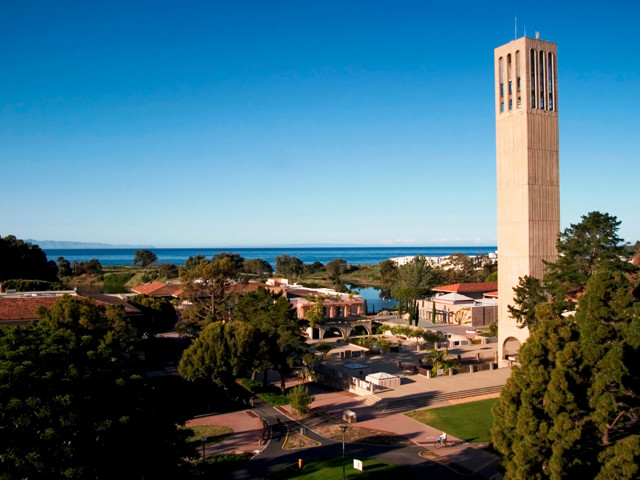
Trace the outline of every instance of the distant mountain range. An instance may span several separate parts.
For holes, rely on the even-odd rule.
[[[117,248],[155,248],[151,246],[129,245],[117,245],[98,243],[83,242],[65,241],[43,240],[28,239],[24,241],[37,245],[42,249],[87,249],[110,248],[112,249]]]

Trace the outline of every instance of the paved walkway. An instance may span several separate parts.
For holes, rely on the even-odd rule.
[[[222,441],[207,447],[206,452],[207,456],[223,453],[240,452],[253,452],[261,450],[265,446],[260,443],[262,432],[262,422],[259,416],[250,410],[244,410],[223,414],[206,416],[193,419],[186,423],[187,427],[198,425],[212,425],[225,426],[230,428],[234,431],[231,435]]]
[[[510,369],[487,370],[473,373],[462,373],[451,376],[440,376],[429,379],[421,375],[398,371],[397,365],[387,363],[382,359],[374,359],[371,364],[372,372],[385,371],[401,377],[401,387],[394,389],[374,394],[381,399],[393,399],[428,393],[449,393],[495,386],[503,386],[512,373]]]
[[[483,449],[488,444],[469,444],[449,435],[454,446],[442,449],[435,449],[434,442],[442,432],[400,413],[393,413],[387,414],[363,403],[358,396],[344,391],[331,392],[323,391],[314,391],[315,399],[311,408],[318,408],[341,419],[343,410],[348,409],[355,411],[358,419],[357,426],[394,433],[406,437],[414,443],[425,448],[425,457],[435,461],[442,461],[446,464],[452,463],[463,467],[467,470],[487,477],[495,474],[495,467],[498,462],[497,457]],[[461,390],[468,388],[467,379],[462,377],[475,377],[482,380],[478,383],[474,383],[472,388],[479,388],[487,384],[493,384],[506,381],[511,371],[505,369],[461,376],[446,377],[440,379],[449,382],[445,390],[455,391],[455,384]],[[431,408],[449,405],[462,402],[457,400],[432,405],[426,408]],[[277,407],[282,412],[290,415],[292,411],[291,406]],[[491,397],[483,394],[482,398],[468,398],[469,401]]]
[[[488,478],[495,474],[498,458],[482,448],[487,444],[468,444],[450,436],[455,446],[435,450],[433,444],[441,432],[400,413],[385,413],[363,403],[360,397],[348,392],[320,390],[312,388],[312,393],[316,396],[311,408],[318,408],[341,419],[344,409],[356,411],[358,426],[394,433],[405,437],[424,449],[421,455],[426,459],[434,461],[454,470],[459,466],[470,474],[474,473],[481,477]],[[262,432],[262,422],[252,410],[245,410],[226,414],[208,416],[191,420],[187,425],[205,425],[209,424],[228,426],[234,430],[232,435],[220,443],[210,446],[206,450],[207,455],[229,452],[255,452],[263,450],[266,446],[260,443]],[[510,374],[509,369],[504,369],[450,377],[440,377],[428,381],[440,391],[453,391],[504,383]],[[432,405],[426,408],[442,406],[458,403],[465,400],[455,400]],[[278,411],[290,416],[292,410],[290,406],[278,407]],[[300,382],[294,379],[286,383],[288,387]],[[256,413],[265,414],[260,409],[256,409]],[[467,400],[480,400],[480,397]]]

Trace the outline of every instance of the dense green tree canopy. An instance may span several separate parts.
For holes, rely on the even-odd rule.
[[[628,264],[626,257],[631,257],[628,246],[624,245],[618,234],[620,223],[617,218],[606,213],[590,212],[577,224],[572,224],[559,235],[557,243],[558,258],[556,262],[546,264],[544,280],[548,290],[558,297],[564,297],[573,301],[584,289],[588,280],[602,262],[613,262],[612,267],[622,270],[632,267]]]
[[[190,256],[185,262],[182,268],[186,270],[191,270],[196,267],[196,266],[202,262],[206,262],[206,257],[203,255],[197,255],[193,256]]]
[[[276,257],[276,270],[277,274],[282,276],[286,278],[295,279],[299,278],[302,274],[304,270],[304,265],[302,261],[296,257],[290,256],[283,254],[283,255]]]
[[[266,261],[261,259],[253,259],[249,260],[244,260],[243,265],[243,272],[253,275],[262,276],[267,276],[273,274],[273,269],[271,265]]]
[[[260,287],[257,291],[247,293],[240,298],[234,310],[234,317],[237,322],[247,323],[256,328],[259,336],[259,348],[253,354],[256,361],[255,369],[265,371],[269,368],[276,370],[281,376],[281,388],[283,395],[285,390],[285,377],[293,368],[297,359],[304,352],[304,342],[300,332],[300,327],[295,310],[284,296],[270,292]]]
[[[235,379],[253,368],[255,362],[258,338],[256,330],[252,325],[240,322],[215,322],[206,326],[188,349],[183,354],[179,364],[179,374],[188,381],[203,380],[209,380],[223,387],[230,385]]]
[[[210,261],[202,260],[189,268],[179,267],[180,279],[183,284],[184,295],[190,300],[191,305],[182,312],[182,322],[179,326],[183,334],[191,336],[197,336],[201,329],[210,322],[218,320],[228,319],[230,315],[227,300],[229,286],[240,280],[240,277],[243,261],[230,254],[218,254]]]
[[[221,386],[226,386],[240,375],[255,371],[266,371],[271,368],[279,372],[282,379],[281,388],[284,394],[284,378],[291,371],[304,348],[296,315],[289,301],[282,296],[261,288],[256,291],[243,294],[232,312],[234,318],[229,322],[214,322],[205,327],[195,341],[185,352],[180,362],[179,371],[182,376],[191,381],[200,379],[211,380]]]
[[[386,289],[390,290],[394,285],[397,279],[398,268],[396,264],[391,260],[385,260],[379,263],[380,277],[381,275],[381,282]]]
[[[159,333],[167,331],[174,327],[177,319],[176,311],[170,300],[146,295],[136,295],[127,299],[132,305],[141,310],[143,314],[143,318],[138,321],[134,322],[134,325],[140,333],[152,337]]]
[[[324,298],[320,296],[316,297],[313,297],[314,303],[307,311],[305,316],[305,320],[309,321],[309,327],[314,328],[318,325],[324,323],[325,318],[324,307]]]
[[[14,279],[2,281],[5,290],[10,290],[12,289],[18,292],[40,291],[61,290],[65,290],[65,286],[59,282],[55,282],[40,280]]]
[[[639,282],[638,272],[625,259],[625,250],[617,236],[618,222],[614,217],[593,212],[584,217],[581,224],[573,225],[561,235],[558,244],[561,255],[556,263],[549,265],[543,284],[523,279],[516,291],[519,304],[513,310],[530,329],[530,336],[518,353],[520,367],[515,367],[494,409],[493,445],[502,455],[506,478],[568,478],[631,479],[639,476],[640,441],[640,299],[635,296]]]
[[[143,267],[147,267],[155,263],[158,259],[155,253],[150,250],[146,249],[142,249],[140,250],[135,250],[134,255],[133,264],[136,265],[140,264]]]
[[[321,262],[317,261],[312,262],[314,263],[308,264],[304,264],[304,274],[313,274],[321,271],[324,269],[324,265]]]
[[[338,278],[346,271],[347,267],[347,262],[343,259],[337,258],[325,264],[325,269],[330,278]]]
[[[21,240],[12,235],[0,237],[0,281],[11,279],[28,279],[54,281],[57,279],[57,267],[54,261],[48,261],[45,253],[41,250],[39,246]]]
[[[169,263],[161,263],[157,268],[158,275],[163,278],[170,279],[178,277],[179,273],[179,269],[178,269],[177,265]]]
[[[58,257],[57,261],[58,269],[58,276],[59,278],[71,276],[72,275],[72,271],[70,262],[63,257]]]
[[[110,307],[105,312],[88,299],[65,297],[44,312],[40,322],[21,327],[5,327],[0,330],[0,466],[0,479],[22,478],[47,479],[177,478],[182,459],[190,454],[176,427],[181,421],[175,410],[168,407],[142,375],[143,367],[136,359],[132,349],[135,339],[121,307]]]
[[[424,257],[418,256],[410,262],[402,266],[397,269],[396,279],[391,290],[392,295],[401,302],[411,302],[426,297],[434,286],[437,286],[441,279],[437,271],[425,261]]]
[[[509,307],[510,314],[524,327],[535,321],[535,306],[545,299],[551,299],[558,313],[573,310],[576,304],[576,300],[582,293],[596,268],[604,262],[617,271],[631,273],[635,267],[627,261],[631,256],[630,250],[618,235],[619,223],[616,217],[598,212],[590,212],[577,224],[572,224],[559,235],[557,243],[558,259],[554,262],[545,262],[545,274],[543,280],[527,277],[522,278],[515,288],[514,305]]]
[[[72,270],[74,275],[93,274],[97,274],[102,273],[102,266],[98,259],[95,258],[88,261],[84,261],[80,262],[74,261],[71,264]]]
[[[244,264],[244,259],[241,255],[228,252],[223,252],[215,254],[212,258],[212,262],[216,262],[221,261],[226,259],[232,264],[234,269],[238,272],[241,272]]]

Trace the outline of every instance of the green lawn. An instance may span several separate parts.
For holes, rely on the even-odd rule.
[[[302,470],[298,470],[297,465],[293,466],[292,468],[275,472],[267,477],[270,480],[300,479],[313,480],[330,480],[334,479],[338,480],[342,479],[343,465],[342,457],[333,459],[321,460],[312,461],[304,464]],[[350,479],[374,479],[387,480],[395,475],[404,480],[411,480],[418,478],[403,467],[379,461],[375,459],[369,459],[363,460],[363,471],[361,472],[353,469],[353,458],[345,458],[344,462],[345,468],[345,478]]]
[[[410,412],[406,414],[408,416],[437,429],[445,431],[449,434],[467,442],[488,442],[490,438],[490,430],[493,422],[492,407],[499,399],[488,399],[479,401],[460,404],[446,407]]]
[[[202,437],[206,437],[205,445],[208,446],[219,442],[229,436],[233,431],[231,428],[223,426],[211,425],[202,425],[198,426],[185,427],[185,429],[191,432],[191,434],[188,439],[188,443],[194,445],[198,448],[202,448]]]
[[[272,385],[265,386],[259,381],[246,378],[240,378],[239,381],[242,386],[265,401],[273,406],[289,405],[289,398],[280,394],[280,389]]]

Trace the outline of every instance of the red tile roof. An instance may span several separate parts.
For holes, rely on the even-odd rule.
[[[131,290],[136,293],[154,296],[179,296],[175,293],[182,290],[182,285],[178,283],[171,283],[153,282],[151,283],[145,284],[134,287]]]
[[[241,295],[249,292],[256,291],[261,287],[266,288],[267,286],[266,284],[259,282],[250,282],[246,283],[238,283],[230,285],[226,290],[225,293],[235,295]]]
[[[484,295],[487,296],[497,297],[498,295],[498,291],[496,290],[497,291],[485,292],[484,291]]]
[[[459,283],[450,285],[440,286],[433,288],[434,291],[441,292],[451,292],[463,294],[466,293],[478,293],[491,292],[496,291],[498,287],[497,282],[481,282],[479,283]]]
[[[62,299],[62,295],[50,295],[52,296],[14,297],[0,297],[0,323],[7,324],[11,324],[26,323],[40,318],[36,313],[39,307],[51,308],[57,300]],[[98,294],[85,295],[91,298],[100,306],[122,304],[127,314],[141,314],[140,310],[130,304],[126,301],[116,297]]]
[[[0,322],[25,322],[41,318],[36,313],[39,307],[50,308],[61,296],[49,296],[46,297],[0,298]]]
[[[164,283],[158,282],[150,282],[152,283],[142,284],[130,289],[134,292],[140,294],[150,295],[151,293],[165,285]]]
[[[97,304],[102,306],[113,305],[122,305],[126,313],[131,314],[141,314],[142,312],[137,308],[132,305],[127,301],[117,297],[107,295],[97,294],[89,294],[87,295],[82,295],[93,299]]]

